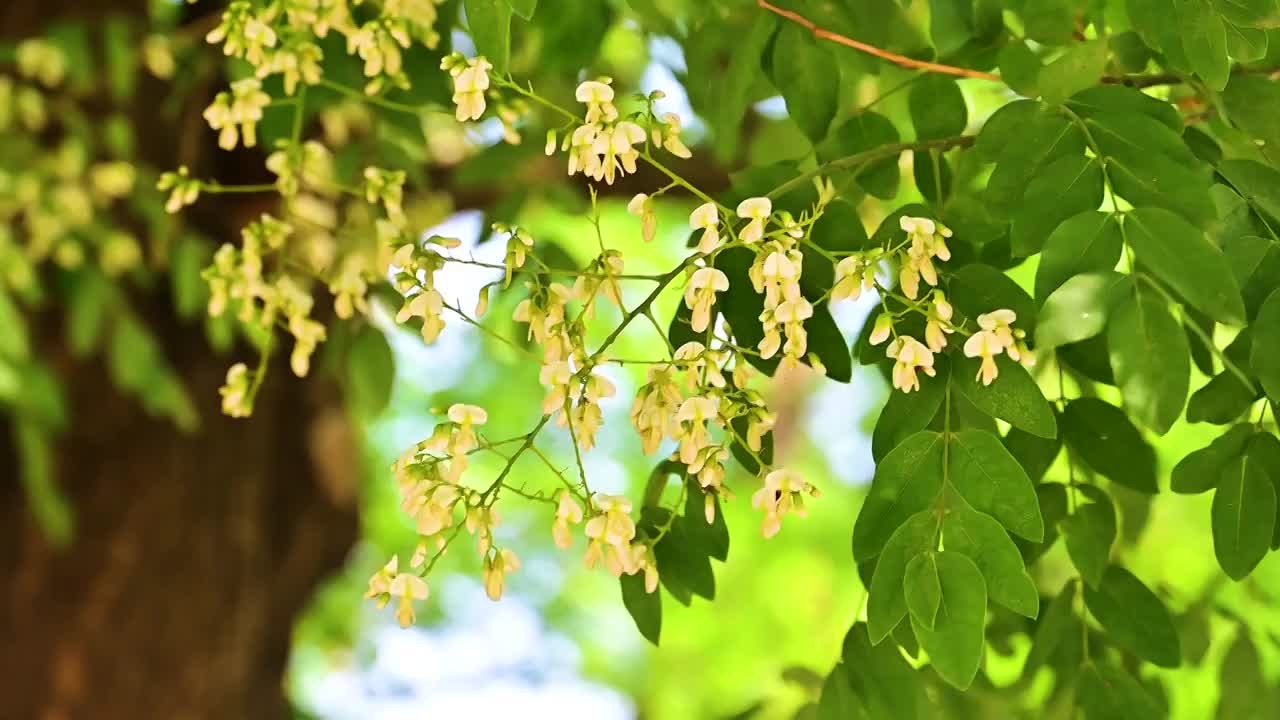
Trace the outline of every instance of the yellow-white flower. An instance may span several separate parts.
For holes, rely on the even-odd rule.
[[[694,272],[685,291],[684,299],[687,307],[692,310],[691,326],[693,331],[699,333],[704,332],[709,325],[712,307],[715,301],[715,293],[727,290],[729,286],[728,277],[717,268],[703,267]]]
[[[687,399],[682,403],[674,418],[678,424],[677,439],[680,443],[679,450],[680,461],[688,465],[694,463],[699,452],[710,443],[710,435],[706,426],[706,422],[717,420],[720,402],[719,398],[714,396],[696,396]]]
[[[964,354],[968,357],[980,357],[982,361],[977,378],[985,385],[990,385],[998,375],[998,367],[993,359],[1002,352],[1008,353],[1011,359],[1018,361],[1023,356],[1019,348],[1021,337],[1011,328],[1011,324],[1016,321],[1016,313],[1008,309],[999,309],[989,313],[979,315],[977,319],[980,330],[969,338],[964,345]],[[1034,355],[1030,361],[1034,364]]]
[[[445,326],[443,318],[443,299],[439,292],[433,289],[426,289],[408,298],[396,316],[397,323],[404,324],[412,317],[421,317],[423,322],[421,334],[427,344],[433,343]]]
[[[663,117],[665,128],[661,144],[664,148],[677,157],[687,159],[691,157],[691,152],[684,144],[681,139],[681,122],[678,116],[673,113],[666,113]]]
[[[222,400],[222,412],[231,417],[247,417],[252,413],[253,399],[251,392],[251,380],[247,366],[243,363],[235,363],[227,372],[225,383],[219,390]]]
[[[877,318],[873,326],[872,332],[869,337],[869,343],[874,346],[882,343],[889,338],[893,330],[894,324],[893,316],[887,312],[883,312]]]
[[[907,336],[900,336],[889,345],[886,352],[886,356],[896,360],[892,373],[892,386],[907,393],[919,389],[919,381],[916,373],[919,369],[929,376],[935,376],[933,353],[924,345],[914,338]]]
[[[631,546],[631,567],[628,571],[629,575],[644,571],[645,589],[648,594],[656,591],[659,583],[659,575],[655,556],[651,545],[640,543],[636,543]]]
[[[488,72],[493,67],[484,56],[467,59],[465,67],[459,69],[453,77],[454,85],[453,101],[456,106],[456,119],[460,122],[479,119],[485,111],[485,92],[491,87]]]
[[[448,410],[448,417],[457,427],[452,449],[454,454],[466,453],[479,445],[473,428],[487,423],[487,412],[482,408],[477,406],[464,404],[452,404]]]
[[[947,344],[946,335],[955,331],[950,322],[953,315],[953,309],[941,290],[933,290],[925,333],[926,345],[935,353],[943,350]]]
[[[552,529],[553,539],[558,548],[566,549],[572,545],[571,525],[575,525],[581,523],[583,519],[583,509],[567,490],[561,490],[558,497],[555,519]]]
[[[587,104],[586,121],[588,125],[600,122],[614,122],[618,117],[618,112],[613,103],[615,95],[614,91],[610,86],[611,79],[605,78],[600,80],[582,82],[576,89],[575,96],[578,101]]]
[[[398,621],[402,628],[408,628],[414,623],[415,617],[413,606],[413,600],[426,600],[429,595],[429,588],[426,582],[420,577],[411,573],[399,573],[391,580],[388,592],[389,596],[399,598],[399,604],[396,615]]]
[[[583,532],[589,539],[588,549],[585,560],[588,567],[592,567],[603,559],[612,574],[618,576],[634,567],[634,556],[630,546],[636,531],[635,523],[630,516],[632,506],[630,500],[622,496],[600,495],[593,500],[598,513],[587,522]]]
[[[690,215],[689,224],[695,230],[699,229],[703,230],[697,246],[698,251],[704,255],[713,252],[720,244],[720,238],[718,230],[719,220],[719,215],[717,207],[714,203],[708,202],[697,207]]]
[[[764,485],[752,495],[752,507],[763,511],[765,515],[762,526],[762,532],[765,538],[771,538],[780,530],[782,517],[791,512],[803,518],[807,514],[803,504],[802,494],[808,494],[814,497],[820,496],[819,490],[804,480],[796,471],[782,469],[772,471],[766,476]]]
[[[641,218],[642,226],[642,239],[647,243],[654,239],[656,232],[656,217],[653,198],[646,194],[640,193],[632,198],[627,207],[629,213]]]
[[[505,548],[484,559],[483,576],[483,582],[487,596],[493,601],[497,601],[501,598],[504,588],[506,574],[518,570],[521,565],[519,558],[512,550]]]
[[[849,299],[856,301],[861,295],[863,291],[872,289],[874,285],[874,266],[865,262],[863,257],[859,255],[851,255],[840,260],[835,269],[835,282],[832,289],[831,298],[833,302]]]
[[[636,161],[639,157],[639,152],[634,146],[645,142],[646,136],[644,130],[634,122],[622,121],[611,127],[600,130],[596,135],[592,150],[600,159],[594,176],[596,180],[604,179],[607,184],[612,184],[619,168],[625,173],[635,173],[637,168]]]
[[[766,222],[772,213],[772,204],[770,199],[766,197],[754,197],[741,201],[736,210],[738,217],[748,219],[750,223],[741,231],[739,238],[746,243],[758,242],[763,236]]]

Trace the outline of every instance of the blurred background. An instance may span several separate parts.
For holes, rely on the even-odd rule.
[[[459,402],[483,406],[495,438],[522,434],[537,420],[542,392],[535,367],[472,327],[453,322],[433,347],[391,322],[396,306],[376,301],[366,325],[333,339],[314,376],[302,383],[281,368],[270,375],[251,420],[222,417],[217,392],[230,362],[251,356],[232,332],[205,321],[198,273],[215,247],[269,207],[252,197],[210,197],[193,207],[181,232],[166,224],[158,195],[141,211],[147,238],[199,237],[163,245],[173,275],[140,272],[126,291],[82,297],[96,276],[67,268],[51,270],[41,299],[23,305],[36,364],[21,369],[0,433],[0,720],[93,718],[601,718],[791,718],[815,699],[866,596],[848,546],[853,522],[872,471],[869,433],[888,390],[875,369],[859,369],[850,384],[835,384],[804,369],[778,376],[770,389],[778,463],[799,470],[824,492],[804,520],[788,518],[780,535],[766,542],[746,501],[754,487],[736,465],[728,482],[740,498],[725,510],[732,540],[728,561],[716,566],[716,599],[680,607],[668,599],[660,648],[644,642],[620,602],[617,580],[552,545],[547,510],[508,504],[499,534],[525,561],[500,604],[486,600],[473,553],[452,552],[436,570],[416,628],[405,630],[362,598],[368,578],[392,553],[410,554],[418,536],[400,508],[390,466],[404,448],[428,436],[442,409]],[[224,59],[199,42],[225,3],[154,0],[14,0],[0,7],[1,61],[8,67],[16,40],[51,31],[75,50],[69,71],[90,87],[77,111],[94,127],[129,126],[131,157],[159,171],[189,163],[194,176],[237,182],[263,182],[262,149],[221,153],[199,114],[224,82]],[[411,149],[388,123],[381,152],[430,169],[407,204],[426,231],[462,240],[458,253],[501,264],[505,248],[487,229],[495,219],[518,222],[565,261],[583,265],[595,254],[585,183],[563,183],[560,161],[538,164],[539,137],[516,147],[500,144],[502,126],[495,123],[470,130],[442,124]],[[1224,587],[1209,547],[1208,497],[1158,495],[1149,506],[1119,486],[1126,566],[1169,595],[1193,663],[1178,671],[1161,671],[1175,718],[1211,718],[1217,703],[1231,634],[1199,610],[1211,602],[1223,615],[1249,618],[1256,631],[1280,637],[1280,563],[1271,555],[1246,583]],[[754,93],[733,154],[710,152],[706,88],[685,85],[690,62],[710,82],[714,59],[687,57],[681,41],[640,28],[632,2],[546,0],[520,41],[555,46],[581,42],[619,88],[667,93],[660,107],[682,116],[695,157],[687,171],[709,192],[724,191],[737,168],[803,159],[812,149],[770,88]],[[600,203],[601,230],[636,273],[665,272],[683,256],[692,201],[671,196],[659,203],[658,238],[645,245],[626,199],[661,182],[642,172],[610,190]],[[605,427],[585,463],[594,489],[638,494],[651,468],[627,417],[641,372],[610,367],[619,395],[604,403]],[[905,127],[907,72],[888,66],[868,74],[859,55],[840,54],[844,113],[868,106]],[[182,63],[167,79],[143,72],[136,57],[116,77],[96,31],[123,22],[127,58],[153,25],[171,29]],[[439,277],[445,299],[469,308],[496,271],[452,268]],[[1014,684],[1030,641],[1023,632],[989,649],[991,682]],[[1162,472],[1212,436],[1206,427],[1179,425],[1158,445]],[[111,338],[87,353],[68,340],[95,308],[110,315]],[[544,84],[570,88],[579,74],[572,58],[539,66],[536,54],[523,63]],[[894,197],[858,201],[867,228],[918,194],[903,182]],[[1032,570],[1052,590],[1072,572],[1059,544]],[[973,128],[1008,98],[965,82]],[[836,308],[845,338],[855,337],[875,299]],[[652,356],[656,337],[636,331],[617,343],[618,357]],[[510,332],[514,296],[498,299],[488,314],[499,331]],[[563,468],[573,464],[568,438],[556,437],[546,448]],[[702,0],[658,2],[667,17],[682,17]],[[519,464],[531,488],[552,483],[534,464]],[[439,61],[434,56],[411,68],[428,85]],[[9,144],[0,151],[8,170],[28,161]],[[106,91],[107,75],[133,83],[126,96]],[[659,317],[670,317],[679,299],[675,292],[659,302]],[[1280,661],[1268,646],[1257,649],[1270,675]],[[470,39],[456,31],[448,44],[470,56]],[[490,477],[501,468],[486,458],[471,472]],[[344,352],[375,358],[349,371]],[[327,117],[308,118],[309,132],[328,132]],[[1026,285],[1035,274],[1026,264],[1010,272]],[[139,194],[154,186],[155,174],[141,173]],[[1037,717],[1033,682],[1025,716]]]

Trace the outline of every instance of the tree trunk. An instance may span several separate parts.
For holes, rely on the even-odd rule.
[[[203,418],[200,432],[186,436],[165,422],[149,418],[136,402],[113,392],[101,366],[84,368],[67,380],[73,411],[71,430],[61,438],[58,478],[76,513],[75,540],[67,550],[54,550],[33,520],[21,487],[13,480],[0,484],[0,633],[4,645],[0,655],[0,719],[272,718],[289,716],[281,687],[293,621],[320,581],[341,566],[357,532],[351,497],[332,482],[334,467],[317,467],[313,427],[308,388],[279,371],[265,384],[252,420],[233,420],[219,415],[217,390],[225,370],[225,360],[210,355],[198,338],[170,360],[180,367]],[[0,467],[13,468],[12,454],[0,449]],[[334,452],[332,437],[324,439],[326,458]]]

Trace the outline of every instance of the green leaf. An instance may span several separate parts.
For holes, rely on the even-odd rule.
[[[536,10],[537,0],[505,0],[511,7],[515,14],[526,20],[531,20]]]
[[[923,704],[923,689],[919,675],[891,642],[874,646],[870,641],[865,623],[854,623],[842,644],[842,659],[851,685],[867,707],[870,717],[898,720],[916,720],[922,717],[920,709]]]
[[[988,181],[985,196],[993,212],[1007,216],[1015,211],[1029,184],[1043,167],[1061,157],[1082,155],[1086,145],[1081,128],[1056,112],[1034,101],[1025,101],[1026,104],[1013,103],[992,117],[983,130],[978,144],[998,151],[996,165]],[[1020,108],[1012,113],[1008,108]]]
[[[1109,561],[1111,548],[1117,534],[1117,525],[1114,507],[1106,496],[1099,491],[1094,501],[1078,505],[1075,511],[1065,518],[1060,524],[1070,559],[1082,578],[1092,587],[1097,587],[1101,582]]]
[[[1253,138],[1263,141],[1267,148],[1280,147],[1280,85],[1262,75],[1239,73],[1232,75],[1221,97],[1232,123]],[[1253,163],[1247,160],[1234,160],[1229,163]],[[1231,181],[1231,174],[1221,167],[1225,176]]]
[[[1114,270],[1121,256],[1123,241],[1118,222],[1113,214],[1096,211],[1086,211],[1071,217],[1057,226],[1044,243],[1035,277],[1035,298],[1042,303],[1055,290],[1072,277],[1082,273]]]
[[[1176,212],[1198,226],[1207,227],[1216,217],[1216,210],[1209,193],[1212,176],[1208,167],[1195,156],[1183,141],[1177,131],[1171,129],[1158,118],[1142,112],[1101,112],[1085,120],[1085,124],[1102,155],[1106,158],[1108,176],[1115,191],[1136,207],[1152,205]]]
[[[1280,9],[1275,0],[1210,0],[1215,9],[1223,15],[1229,22],[1246,27],[1274,27],[1280,19]]]
[[[825,45],[798,25],[788,22],[779,30],[774,43],[772,66],[772,77],[775,85],[785,99],[789,115],[815,145],[825,137],[836,112],[839,93],[839,74],[834,71],[835,61]]]
[[[1075,275],[1046,297],[1040,312],[1035,335],[1036,349],[1042,351],[1094,337],[1104,330],[1112,311],[1133,285],[1131,277],[1110,270]]]
[[[101,273],[91,269],[81,269],[74,274],[74,279],[68,288],[66,325],[68,345],[74,355],[84,357],[97,348],[105,327],[112,289],[111,285]],[[4,354],[0,347],[0,355]]]
[[[1183,48],[1194,71],[1213,90],[1221,91],[1226,87],[1229,76],[1230,64],[1228,59],[1226,26],[1221,17],[1204,2],[1195,0],[1179,2],[1178,9],[1180,32]]]
[[[697,547],[699,551],[722,562],[727,561],[730,544],[730,536],[719,499],[714,495],[710,495],[715,513],[712,523],[707,523],[705,517],[706,497],[696,481],[691,479],[687,482],[686,501],[684,513],[682,520],[690,543]]]
[[[1266,707],[1260,707],[1259,698],[1264,697],[1268,690],[1258,651],[1250,636],[1250,627],[1242,624],[1237,631],[1236,637],[1222,660],[1219,676],[1220,693],[1215,715],[1216,720],[1264,720],[1269,713]]]
[[[936,376],[920,376],[920,390],[911,393],[891,392],[876,422],[872,435],[872,453],[874,461],[879,462],[891,451],[912,434],[925,429],[937,414],[942,405],[948,381],[948,373],[942,365],[947,356],[937,356],[935,360]]]
[[[1043,540],[1044,527],[1034,487],[1024,470],[993,434],[979,430],[963,430],[952,435],[950,440],[949,479],[953,487],[974,509],[992,516],[1011,532],[1036,542]]]
[[[1011,240],[1014,255],[1018,257],[1030,256],[1040,251],[1047,239],[1062,222],[1079,213],[1096,209],[1102,203],[1104,183],[1101,163],[1095,158],[1080,156],[1063,156],[1042,168],[1027,188],[1020,205],[1013,217]]]
[[[1113,565],[1106,570],[1098,589],[1084,588],[1085,601],[1089,610],[1116,643],[1129,650],[1139,657],[1162,667],[1178,667],[1181,659],[1179,636],[1167,609],[1163,602],[1137,578],[1124,568]]]
[[[1111,367],[1126,408],[1134,418],[1159,435],[1165,434],[1180,416],[1187,399],[1191,373],[1190,350],[1184,330],[1168,309],[1166,302],[1154,294],[1144,293],[1139,289],[1112,312],[1107,337]]]
[[[1039,76],[1039,86],[1045,101],[1052,104],[1060,104],[1076,93],[1099,83],[1105,68],[1108,56],[1108,45],[1105,39],[1095,39],[1069,47],[1061,56],[1043,68]]]
[[[958,507],[953,507],[945,517],[942,526],[943,542],[947,552],[958,552],[972,559],[983,575],[990,599],[1021,615],[1034,619],[1039,612],[1039,593],[1032,579],[1027,573],[1023,559],[1011,537],[996,519],[962,504]]]
[[[908,97],[909,112],[918,140],[938,139],[962,134],[968,122],[968,109],[963,95],[956,80],[943,75],[927,74],[912,84]]]
[[[1280,402],[1280,288],[1272,293],[1260,308],[1252,326],[1253,337],[1250,358],[1250,365],[1267,395],[1274,401]]]
[[[687,534],[685,523],[673,522],[667,532],[653,548],[660,578],[664,584],[672,583],[708,600],[715,600],[715,579],[707,549],[696,542]]]
[[[512,9],[508,0],[463,0],[469,30],[478,52],[489,60],[498,74],[507,72],[510,56],[510,32]]]
[[[937,432],[924,431],[914,434],[892,451],[879,463],[866,499],[856,518],[853,535],[854,558],[859,561],[867,560],[879,554],[892,534],[911,516],[929,507],[942,487],[944,473],[943,462],[943,437]]]
[[[926,628],[912,617],[912,626],[922,648],[928,653],[931,664],[941,677],[956,688],[964,690],[970,686],[977,673],[983,654],[987,599],[985,583],[978,567],[966,556],[953,552],[939,552],[935,558],[942,596],[940,607],[933,629]]]
[[[1001,49],[998,60],[1001,79],[1012,89],[1019,94],[1028,97],[1035,97],[1039,95],[1039,76],[1042,70],[1041,59],[1023,42],[1013,42]]]
[[[1024,469],[1032,482],[1040,482],[1061,451],[1061,438],[1048,439],[1036,436],[1016,428],[1010,428],[1003,440],[1004,445]]]
[[[1155,454],[1124,411],[1098,398],[1083,397],[1069,400],[1061,415],[1063,440],[1094,470],[1108,477],[1112,481],[1141,492],[1154,493],[1158,491],[1156,479]]]
[[[907,607],[913,621],[930,630],[934,629],[941,598],[942,590],[933,551],[914,556],[907,564],[903,581]]]
[[[1239,63],[1249,63],[1259,61],[1266,57],[1269,43],[1267,33],[1263,29],[1240,27],[1227,22],[1225,25],[1227,50],[1229,55]]]
[[[0,287],[0,358],[7,358],[13,360],[25,360],[29,352],[29,343],[25,321],[19,308],[4,290]]]
[[[1221,246],[1242,291],[1247,315],[1255,319],[1262,305],[1276,287],[1280,287],[1280,240],[1251,235],[1241,235],[1224,239]]]
[[[837,663],[824,682],[816,712],[816,720],[857,720],[867,717],[860,700],[848,680],[849,670],[841,663]]]
[[[1243,454],[1254,432],[1253,426],[1242,424],[1232,427],[1205,447],[1188,453],[1173,469],[1171,475],[1171,488],[1175,493],[1190,494],[1201,493],[1216,488],[1227,465]]]
[[[1251,462],[1255,462],[1267,474],[1276,490],[1278,501],[1280,507],[1280,438],[1273,434],[1263,431],[1259,431],[1251,438],[1245,451],[1249,456]],[[1280,517],[1278,517],[1271,544],[1272,549],[1280,549]]]
[[[891,121],[883,115],[869,111],[856,114],[838,126],[817,148],[819,162],[826,162],[898,142],[900,138],[898,131]],[[900,178],[898,157],[894,155],[854,169],[851,174],[859,186],[868,193],[882,199],[891,199],[896,195]],[[896,218],[892,228],[897,229]]]
[[[1076,696],[1087,720],[1161,720],[1166,714],[1139,681],[1120,668],[1108,662],[1089,662],[1083,669],[1077,682]]]
[[[353,340],[348,353],[346,364],[346,390],[354,406],[370,416],[375,416],[386,407],[390,399],[395,373],[395,359],[384,333],[371,325],[365,325]]]
[[[981,361],[977,358],[957,357],[953,358],[952,386],[981,411],[1039,437],[1053,439],[1057,434],[1057,426],[1052,409],[1034,380],[1024,367],[1002,354],[996,358],[999,373],[990,386],[984,386],[977,380]]]
[[[1016,326],[1032,334],[1035,329],[1036,316],[1034,300],[1013,279],[998,269],[985,264],[970,264],[961,268],[953,274],[948,289],[948,299],[954,308],[969,318],[976,320],[977,316],[999,308],[1013,309],[1017,317]]]
[[[1250,408],[1260,395],[1258,390],[1247,387],[1235,373],[1225,369],[1193,394],[1187,404],[1186,417],[1189,422],[1208,422],[1216,424],[1228,424],[1235,421]],[[1238,334],[1223,352],[1224,356],[1242,370],[1247,370],[1252,348],[1252,328],[1247,328]]]
[[[939,519],[932,510],[924,510],[911,516],[895,530],[879,555],[870,585],[867,611],[868,631],[872,643],[878,644],[893,631],[908,611],[904,582],[907,567],[911,559],[923,553],[936,550]]]
[[[1271,480],[1256,458],[1246,454],[1230,462],[1222,471],[1221,478],[1213,499],[1211,516],[1215,555],[1219,564],[1229,577],[1238,581],[1243,580],[1265,556],[1271,544],[1276,521],[1276,492]]]
[[[18,466],[18,477],[21,482],[29,511],[42,532],[55,548],[67,548],[74,539],[75,521],[75,512],[69,500],[57,482],[54,465],[56,448],[48,429],[20,414],[12,424],[14,449]]]
[[[657,591],[650,593],[645,591],[644,572],[630,575],[624,573],[619,579],[623,603],[641,634],[655,646],[659,644],[661,628],[661,594]]]
[[[1074,641],[1078,636],[1078,622],[1074,613],[1078,584],[1073,580],[1067,582],[1041,615],[1032,637],[1032,644],[1023,668],[1023,678],[1032,677],[1036,669],[1044,665],[1054,654],[1057,648],[1065,642]]]
[[[953,173],[947,160],[939,151],[914,151],[912,164],[914,184],[921,194],[935,209],[945,205],[950,197],[953,180]]]
[[[1127,31],[1110,35],[1109,40],[1111,50],[1118,68],[1124,72],[1137,73],[1145,69],[1152,58],[1152,52],[1135,31]]]
[[[717,156],[723,159],[733,158],[741,137],[741,127],[752,99],[751,89],[760,73],[762,59],[777,28],[777,17],[770,13],[755,13],[750,29],[741,37],[741,41],[731,44],[728,49],[732,53],[720,87],[719,101],[715,109],[715,148]]]
[[[1193,306],[1210,317],[1225,324],[1240,326],[1245,323],[1245,311],[1239,287],[1223,254],[1210,243],[1203,232],[1172,212],[1156,208],[1139,208],[1127,214],[1123,226],[1124,234],[1142,266],[1175,290]]]

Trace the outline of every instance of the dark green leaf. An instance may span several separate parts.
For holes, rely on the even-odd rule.
[[[1194,71],[1212,89],[1220,91],[1226,87],[1230,66],[1228,58],[1226,26],[1221,17],[1209,7],[1207,3],[1196,1],[1185,1],[1178,4],[1181,37],[1183,48]]]
[[[954,273],[949,286],[948,299],[955,309],[969,318],[976,320],[977,316],[1001,308],[1013,309],[1017,317],[1016,325],[1030,335],[1034,333],[1036,317],[1034,300],[1017,283],[1004,273],[990,265],[972,264],[963,267]]]
[[[1103,198],[1103,172],[1099,159],[1073,155],[1059,158],[1043,167],[1028,186],[1021,202],[1013,217],[1011,240],[1014,255],[1018,257],[1030,256],[1040,251],[1047,239],[1062,222],[1079,213],[1097,209]]]
[[[1044,527],[1034,487],[1023,469],[1004,447],[996,436],[982,430],[963,430],[954,434],[950,440],[949,479],[956,491],[974,508],[995,518],[1009,531],[1036,542],[1043,540]]]
[[[1275,288],[1280,286],[1280,241],[1255,235],[1239,235],[1223,239],[1221,246],[1242,291],[1246,312],[1250,318],[1254,318],[1263,304]]]
[[[1014,103],[993,117],[984,128],[980,138],[991,138],[986,145],[999,148],[997,164],[988,182],[985,196],[993,211],[1007,216],[1013,213],[1030,183],[1042,168],[1060,157],[1082,155],[1085,146],[1084,137],[1079,127],[1058,113],[1032,101],[1024,101],[1030,105]],[[1020,108],[1011,113],[1008,108]]]
[[[688,535],[685,523],[674,522],[668,531],[654,547],[654,552],[661,580],[665,583],[671,582],[709,600],[715,599],[715,580],[708,553],[709,549],[703,546]],[[700,514],[697,518],[705,523],[705,519]]]
[[[1204,447],[1189,453],[1173,468],[1171,476],[1171,489],[1177,493],[1189,494],[1202,493],[1217,487],[1226,466],[1244,453],[1247,445],[1254,432],[1252,426],[1241,424],[1233,427]]]
[[[1136,207],[1152,205],[1176,212],[1198,226],[1207,226],[1216,218],[1216,210],[1208,192],[1212,176],[1208,168],[1190,151],[1177,132],[1152,116],[1138,112],[1101,112],[1084,121],[1101,154],[1107,158],[1107,171],[1114,190]]]
[[[491,62],[498,73],[505,73],[508,68],[510,53],[510,29],[512,12],[511,5],[505,0],[462,0],[471,36],[475,43],[478,53],[485,56]]]
[[[1079,504],[1074,512],[1065,518],[1060,524],[1069,556],[1080,575],[1091,587],[1097,587],[1101,581],[1108,564],[1111,548],[1117,533],[1117,524],[1114,508],[1105,495],[1099,493],[1095,502]]]
[[[1062,429],[1064,441],[1092,468],[1115,482],[1140,492],[1153,493],[1158,491],[1156,479],[1155,454],[1124,411],[1100,399],[1086,397],[1070,400],[1062,413]]]
[[[1039,592],[1027,572],[1022,557],[1010,536],[996,519],[989,515],[962,505],[951,509],[944,519],[942,527],[944,545],[947,551],[960,553],[972,559],[984,575],[989,599],[1033,620],[1039,611]]]
[[[644,637],[656,646],[658,645],[661,631],[661,594],[657,591],[648,594],[645,589],[644,572],[631,575],[623,574],[619,579],[623,603],[635,623],[637,628]]]
[[[921,717],[920,710],[923,694],[920,677],[891,642],[874,646],[870,643],[865,623],[856,623],[847,634],[842,647],[842,658],[851,684],[868,709],[870,717],[900,720],[915,720]]]
[[[1245,311],[1239,287],[1223,254],[1207,240],[1203,232],[1172,212],[1156,208],[1140,208],[1127,214],[1123,227],[1125,236],[1143,267],[1150,270],[1155,276],[1172,287],[1193,306],[1219,322],[1231,325],[1242,325],[1245,320]]]
[[[1103,332],[1114,307],[1122,304],[1133,284],[1131,277],[1111,270],[1105,270],[1077,275],[1069,279],[1046,298],[1040,311],[1035,336],[1036,350],[1045,351],[1063,345],[1079,342]]]
[[[1262,75],[1240,73],[1232,75],[1221,98],[1232,122],[1252,137],[1264,142],[1267,148],[1280,147],[1280,85]]]
[[[946,158],[939,151],[914,151],[913,156],[913,180],[919,192],[932,206],[937,207],[944,205],[950,196],[953,179],[953,174]]]
[[[1087,211],[1071,217],[1057,226],[1044,243],[1035,280],[1035,297],[1041,303],[1055,290],[1072,277],[1082,273],[1114,270],[1120,258],[1123,242],[1119,226],[1113,214],[1095,211]]]
[[[815,145],[825,137],[836,112],[839,89],[839,74],[833,71],[834,59],[824,44],[796,24],[787,23],[779,30],[774,43],[772,66],[772,79],[786,101],[789,115]]]
[[[943,464],[943,439],[938,432],[922,431],[910,437],[891,452],[878,465],[867,498],[856,519],[853,534],[854,559],[861,561],[874,557],[879,553],[896,529],[912,515],[929,507],[942,487],[944,471]]]
[[[1145,115],[1163,124],[1175,134],[1183,132],[1184,122],[1176,107],[1168,101],[1158,99],[1133,88],[1117,84],[1107,84],[1090,88],[1074,95],[1066,103],[1067,107],[1081,117],[1089,118],[1102,113],[1135,113]]]
[[[1266,472],[1254,456],[1246,454],[1230,462],[1223,470],[1213,501],[1211,514],[1215,556],[1225,573],[1234,580],[1243,580],[1265,556],[1271,544],[1276,522],[1276,490]]]
[[[1189,422],[1208,422],[1216,424],[1227,424],[1233,422],[1248,410],[1261,393],[1256,388],[1250,389],[1232,372],[1225,369],[1192,395],[1187,405],[1186,417]],[[1251,328],[1245,328],[1222,353],[1240,369],[1248,369],[1252,343]]]
[[[1107,338],[1111,365],[1117,385],[1121,391],[1125,407],[1135,419],[1157,434],[1164,435],[1181,414],[1188,395],[1191,371],[1190,350],[1184,330],[1168,309],[1166,302],[1154,294],[1137,291],[1112,312]]]
[[[1259,431],[1251,438],[1245,451],[1250,456],[1251,462],[1256,462],[1259,467],[1267,474],[1276,490],[1277,499],[1280,499],[1280,438],[1268,432]],[[1280,549],[1280,519],[1278,517],[1271,544],[1272,549]]]
[[[1250,364],[1253,372],[1257,377],[1267,395],[1274,401],[1280,401],[1280,288],[1272,292],[1260,308],[1252,326],[1253,337]]]
[[[1042,66],[1040,59],[1024,42],[1014,42],[1001,49],[998,61],[1001,79],[1018,94],[1029,97],[1039,96],[1039,77]]]
[[[0,288],[0,358],[8,358],[14,360],[24,360],[28,356],[29,344],[25,321],[19,308],[4,290]]]
[[[696,481],[689,480],[683,521],[688,539],[700,552],[723,562],[727,560],[730,544],[730,537],[718,497],[705,495],[698,487]],[[707,497],[711,497],[715,515],[711,524],[706,521],[705,512]]]
[[[920,390],[911,393],[891,392],[877,420],[872,435],[872,453],[874,461],[879,462],[891,451],[912,434],[924,429],[937,414],[943,402],[948,381],[948,372],[939,364],[935,366],[938,371],[934,377],[920,375]],[[945,356],[938,356],[936,361],[945,361]]]
[[[816,720],[858,720],[867,716],[858,697],[849,682],[849,670],[841,663],[837,663],[823,684],[820,698],[815,715]]]
[[[346,360],[346,389],[349,399],[357,409],[371,416],[377,415],[386,407],[390,399],[395,373],[395,359],[385,335],[375,327],[366,324],[352,342]]]
[[[1078,623],[1074,611],[1078,587],[1076,581],[1069,581],[1041,614],[1032,636],[1032,645],[1024,665],[1023,676],[1029,677],[1050,658],[1061,644],[1075,640],[1078,633]]]
[[[1002,441],[1010,453],[1024,469],[1032,482],[1039,482],[1052,465],[1061,450],[1061,438],[1046,439],[1015,428],[1011,428]]]
[[[1116,643],[1126,648],[1139,657],[1162,667],[1178,667],[1181,658],[1179,638],[1168,611],[1163,602],[1137,578],[1124,568],[1113,565],[1106,570],[1101,585],[1096,589],[1084,587],[1084,597],[1089,610]]]
[[[840,124],[817,148],[818,160],[825,162],[870,150],[885,145],[897,143],[901,137],[891,121],[883,115],[868,111],[859,113]],[[896,195],[900,177],[898,157],[894,155],[853,169],[853,176],[860,187],[870,194],[883,199],[890,199]],[[896,218],[892,227],[897,228]]]
[[[755,13],[750,29],[736,42],[731,44],[729,49],[732,54],[719,88],[720,94],[714,116],[717,130],[715,142],[716,154],[722,158],[733,158],[741,136],[740,130],[752,97],[751,92],[752,85],[760,74],[761,61],[776,30],[778,18],[770,13]]]
[[[1057,436],[1057,425],[1051,408],[1032,376],[1021,365],[1002,354],[996,358],[999,374],[989,387],[982,385],[978,379],[980,360],[976,358],[955,357],[953,361],[952,386],[984,413],[1007,422],[1014,426],[1039,437],[1052,439]]]
[[[967,126],[968,112],[964,97],[956,81],[949,77],[937,74],[927,74],[912,84],[908,98],[910,115],[919,140],[937,139],[961,134]]]
[[[982,574],[971,559],[954,551],[937,553],[935,561],[942,591],[941,605],[933,629],[929,629],[912,619],[912,626],[921,646],[928,654],[932,665],[941,677],[956,688],[963,690],[969,687],[977,673],[983,654],[987,593]]]
[[[1085,714],[1086,720],[1158,720],[1165,717],[1165,713],[1140,682],[1119,667],[1106,662],[1089,662],[1082,671],[1077,685],[1076,696]]]
[[[907,599],[904,591],[904,578],[911,559],[923,553],[936,550],[939,519],[933,511],[925,510],[912,515],[895,530],[879,555],[870,587],[867,611],[868,632],[872,642],[878,644],[893,631],[908,611]]]
[[[939,608],[942,590],[935,561],[935,553],[927,552],[915,556],[907,564],[903,581],[906,603],[913,621],[930,630],[935,629],[935,622]]]

